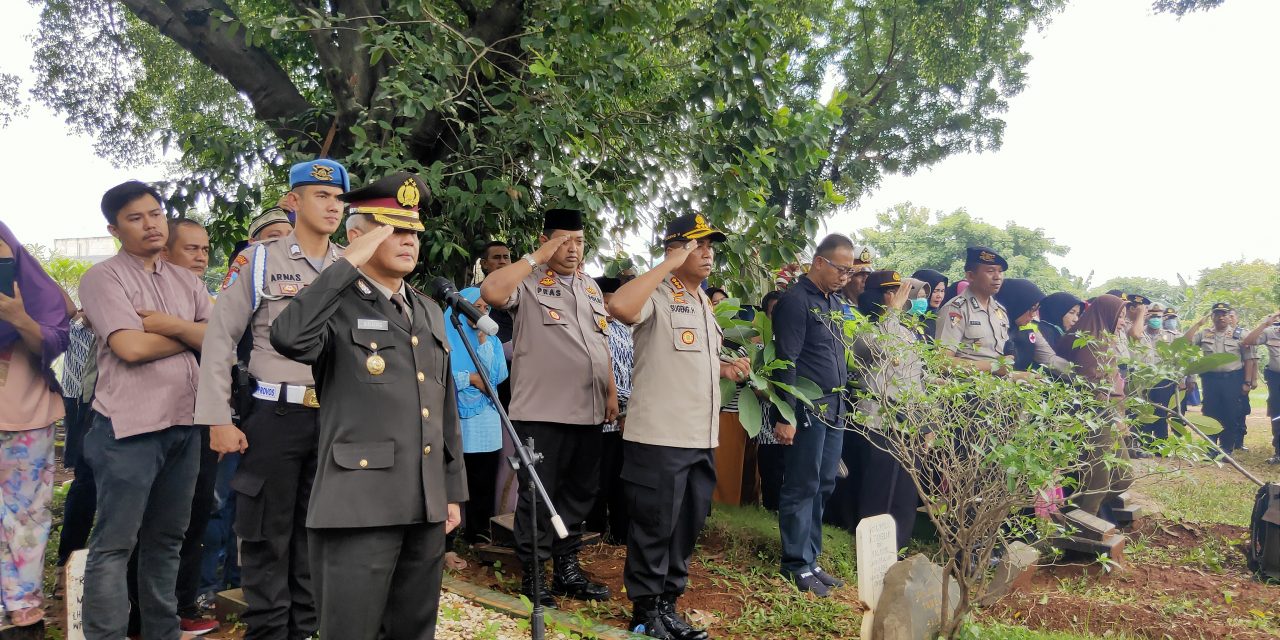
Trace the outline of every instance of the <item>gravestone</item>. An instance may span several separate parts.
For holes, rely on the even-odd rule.
[[[941,623],[943,569],[919,553],[905,560],[895,563],[885,575],[870,634],[862,636],[875,640],[932,640],[937,636]],[[948,607],[953,616],[959,605],[959,586],[954,578],[950,578],[947,597]]]
[[[980,606],[989,606],[1010,592],[1029,587],[1041,554],[1038,550],[1020,541],[1015,541],[1009,545],[995,570],[993,578],[980,602]]]
[[[1114,524],[1080,509],[1074,509],[1063,514],[1066,524],[1074,529],[1069,535],[1095,541],[1104,541],[1116,533]]]
[[[883,514],[861,520],[856,527],[856,548],[858,588],[859,597],[866,605],[869,610],[863,617],[862,636],[866,637],[870,631],[876,604],[880,594],[885,574],[897,560],[896,540],[897,536],[896,523],[891,515]]]
[[[64,633],[66,640],[85,640],[83,618],[84,580],[88,549],[81,549],[71,553],[64,567],[65,572],[64,591],[66,618],[64,626]]]

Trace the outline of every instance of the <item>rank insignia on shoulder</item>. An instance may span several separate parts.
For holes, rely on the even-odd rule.
[[[302,251],[299,245],[295,244],[292,244],[289,249],[291,256],[297,256],[302,255]]]
[[[237,255],[234,262],[238,265],[243,265],[248,264],[248,260],[245,256],[243,252]]]
[[[364,295],[372,295],[372,290],[366,282],[362,279],[358,279],[356,282],[357,289]]]
[[[691,330],[686,330],[681,333],[680,338],[682,343],[686,345],[692,345],[696,340],[696,334]]]
[[[685,287],[682,282],[678,277],[672,276],[671,279],[671,283],[674,288],[678,290],[683,290]]]
[[[289,283],[281,285],[281,293],[287,295],[295,295],[299,292],[299,288],[297,284]]]
[[[541,279],[539,282],[540,285],[546,287],[555,286],[556,282],[554,278],[548,276]]]
[[[598,320],[598,325],[602,332],[607,331],[607,319],[601,316]]]

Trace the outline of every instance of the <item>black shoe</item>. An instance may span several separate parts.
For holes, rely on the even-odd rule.
[[[676,612],[675,605],[678,595],[672,594],[665,594],[658,599],[659,618],[666,629],[677,640],[709,640],[709,633],[702,629],[697,629],[690,625]]]
[[[819,597],[825,598],[830,596],[829,588],[812,572],[807,571],[800,574],[793,575],[791,578],[794,583],[801,592],[812,592]]]
[[[846,583],[833,575],[826,572],[819,567],[815,566],[813,573],[822,583],[828,587],[835,588],[843,587]]]
[[[1266,460],[1266,463],[1270,465],[1276,465],[1280,464],[1280,454],[1271,457]]]
[[[659,609],[659,599],[655,596],[645,596],[635,600],[633,604],[634,609],[632,618],[628,628],[631,632],[645,636],[665,640],[677,640],[664,625]]]
[[[553,557],[554,575],[552,582],[552,590],[555,595],[562,595],[578,600],[607,600],[610,595],[609,589],[604,585],[591,582],[581,570],[577,553]]]
[[[534,565],[530,562],[524,562],[522,566],[523,573],[521,585],[521,593],[532,602],[534,601],[533,593],[534,579],[533,581]],[[557,604],[547,583],[544,569],[540,576],[541,582],[539,591],[541,604],[545,608],[556,608]]]

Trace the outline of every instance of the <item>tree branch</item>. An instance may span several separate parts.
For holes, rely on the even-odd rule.
[[[255,117],[271,126],[282,139],[290,139],[288,124],[299,119],[312,109],[312,105],[305,99],[276,59],[264,49],[246,45],[243,38],[235,37],[213,14],[218,11],[234,18],[234,12],[221,0],[122,0],[123,4],[138,18],[151,25],[222,77],[247,98],[254,109]]]

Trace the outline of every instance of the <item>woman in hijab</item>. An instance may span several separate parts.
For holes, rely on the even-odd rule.
[[[946,300],[947,289],[950,283],[949,279],[944,274],[931,269],[921,269],[912,274],[912,278],[926,283],[930,289],[930,294],[928,298],[928,310],[933,316],[925,320],[925,334],[931,338],[936,334],[936,318],[938,310]]]
[[[502,445],[502,428],[498,412],[485,389],[477,369],[468,354],[464,339],[474,348],[491,384],[496,385],[507,379],[508,371],[501,344],[496,339],[476,330],[469,320],[463,321],[461,335],[454,327],[451,319],[453,312],[451,308],[446,313],[446,329],[451,351],[450,362],[455,384],[462,436],[464,459],[470,498],[466,505],[463,532],[464,539],[471,544],[479,542],[488,531],[489,520],[494,514],[495,487]],[[480,299],[480,288],[470,287],[458,293],[483,313],[487,313],[489,307]]]
[[[1075,295],[1065,292],[1058,292],[1046,296],[1040,303],[1038,324],[1041,334],[1046,340],[1048,344],[1056,349],[1056,345],[1063,334],[1073,329],[1084,308],[1084,303]]]
[[[918,498],[913,481],[900,462],[881,448],[887,446],[882,432],[897,427],[892,405],[906,393],[923,389],[924,379],[923,363],[911,346],[924,337],[904,323],[904,314],[912,307],[910,282],[919,282],[914,289],[922,295],[928,288],[928,284],[910,279],[904,281],[895,271],[878,271],[869,275],[864,292],[858,296],[858,309],[877,326],[876,330],[862,333],[854,341],[853,354],[865,391],[856,403],[857,412],[869,428],[866,436],[857,444],[857,465],[850,470],[859,475],[857,503],[858,519],[888,513],[897,523],[897,548],[903,549],[910,541]]]
[[[54,474],[54,424],[65,416],[60,387],[50,365],[68,348],[70,300],[55,281],[46,274],[37,260],[19,243],[7,226],[0,222],[0,360],[3,373],[0,377],[0,494],[6,507],[3,528],[0,532],[0,617],[17,626],[34,626],[43,622],[43,572],[45,551],[52,523],[51,505]]]
[[[1041,289],[1029,280],[1016,278],[1006,279],[995,297],[1005,308],[1013,324],[1009,343],[1013,346],[1015,359],[1014,371],[1028,371],[1034,369],[1047,369],[1064,373],[1071,369],[1071,364],[1057,355],[1051,345],[1040,332],[1036,318],[1045,297]]]
[[[1115,346],[1116,337],[1127,329],[1126,303],[1116,296],[1105,294],[1094,299],[1071,330],[1059,339],[1057,351],[1074,364],[1079,377],[1091,385],[1099,401],[1118,400],[1123,397],[1123,382],[1120,376]],[[1107,451],[1114,451],[1115,455],[1128,461],[1128,449],[1120,432],[1119,418],[1123,415],[1117,406],[1101,428],[1090,440],[1086,467],[1081,478],[1081,490],[1075,499],[1076,505],[1090,514],[1099,515],[1105,504],[1128,488],[1131,481],[1125,470],[1119,467],[1107,468],[1103,461]],[[1077,347],[1075,343],[1079,337],[1089,337],[1088,343]]]

